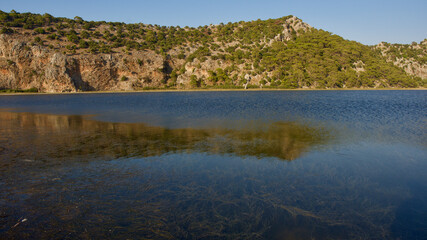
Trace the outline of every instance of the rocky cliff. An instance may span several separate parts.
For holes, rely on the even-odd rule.
[[[15,37],[2,34],[0,37],[0,87],[10,89],[23,89],[36,88],[44,92],[68,92],[101,90],[106,91],[132,90],[145,87],[160,87],[166,76],[167,72],[163,69],[165,65],[169,66],[173,65],[173,61],[169,60],[164,60],[161,55],[156,54],[152,51],[144,51],[138,52],[132,55],[111,53],[109,54],[66,54],[38,45],[32,45],[27,42]]]

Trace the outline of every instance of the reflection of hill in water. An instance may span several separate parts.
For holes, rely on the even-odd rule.
[[[169,129],[161,127],[156,127],[138,123],[111,123],[87,119],[82,116],[50,115],[29,113],[0,112],[0,119],[2,126],[0,141],[5,143],[3,151],[29,158],[62,157],[68,157],[88,155],[118,157],[132,157],[137,156],[142,157],[160,155],[171,152],[204,152],[216,154],[234,154],[240,156],[273,157],[288,160],[296,159],[315,145],[321,144],[328,140],[327,134],[322,130],[292,122],[280,122],[265,126],[246,125],[238,129],[215,128],[197,129],[188,128],[182,129]]]

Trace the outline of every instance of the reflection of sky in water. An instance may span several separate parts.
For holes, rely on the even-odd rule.
[[[427,181],[426,120],[426,91],[298,91],[294,92],[245,92],[169,93],[74,95],[0,96],[0,108],[14,108],[21,112],[33,112],[37,114],[0,112],[0,238],[68,238],[128,238],[143,237],[160,239],[177,238],[288,239],[361,239],[423,239],[427,234]],[[28,219],[14,227],[21,217]]]

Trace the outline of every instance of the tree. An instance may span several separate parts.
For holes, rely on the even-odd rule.
[[[194,88],[200,87],[200,81],[198,80],[196,75],[191,75],[190,78],[190,86]]]
[[[76,22],[81,23],[83,22],[83,19],[81,17],[77,16],[75,16],[74,19]]]

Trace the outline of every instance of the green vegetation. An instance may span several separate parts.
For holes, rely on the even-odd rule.
[[[403,70],[392,65],[392,64],[380,59],[376,53],[372,51],[369,47],[353,41],[348,41],[336,35],[333,35],[325,31],[312,29],[288,44],[277,42],[261,50],[260,64],[256,69],[262,70],[272,71],[276,83],[287,88],[294,88],[316,84],[316,87],[323,88],[362,87],[373,87],[385,79],[390,84],[394,86],[409,87],[415,87],[417,86],[413,79],[405,74]],[[355,65],[360,62],[360,69]]]
[[[2,27],[0,31],[0,34],[11,34],[15,32],[10,28],[6,27]]]
[[[49,39],[53,39],[71,42],[79,49],[79,44],[81,39],[88,41],[92,40],[92,48],[91,52],[104,52],[99,50],[99,45],[104,45],[110,49],[115,49],[124,48],[129,51],[134,50],[140,51],[149,49],[165,53],[176,47],[186,47],[190,46],[201,45],[197,52],[192,55],[192,59],[199,57],[209,56],[211,49],[219,48],[219,45],[215,44],[209,48],[210,44],[216,41],[232,42],[238,39],[243,42],[249,43],[267,38],[273,37],[278,34],[283,30],[283,25],[288,17],[278,19],[263,21],[259,20],[252,22],[246,22],[223,24],[216,26],[206,26],[195,28],[172,26],[168,27],[155,25],[135,24],[128,24],[116,22],[103,22],[85,21],[80,17],[76,16],[74,19],[60,18],[55,18],[48,14],[19,13],[15,11],[8,13],[0,11],[0,24],[3,26],[2,33],[14,33],[12,28],[33,29],[34,34],[49,34]],[[181,59],[185,58],[185,53],[181,52],[177,58]],[[101,26],[108,27],[109,30],[98,30]]]
[[[34,93],[38,92],[38,89],[36,88],[31,88],[29,89],[22,90],[20,89],[0,89],[0,93]]]
[[[400,44],[395,44],[383,43],[384,47],[388,49],[384,52],[394,60],[398,58],[402,58],[406,59],[410,58],[421,64],[427,64],[427,44],[418,44],[414,42],[410,45]],[[427,38],[423,41],[426,42]]]
[[[242,87],[246,82],[245,75],[257,80],[249,83],[248,87],[285,88],[297,88],[306,87],[313,88],[410,87],[425,86],[425,80],[408,75],[400,68],[387,61],[380,51],[353,41],[349,41],[325,31],[305,27],[299,19],[289,16],[277,19],[261,20],[205,26],[196,28],[173,26],[168,27],[155,25],[86,21],[77,16],[73,19],[57,18],[47,14],[18,13],[14,11],[8,13],[0,11],[0,20],[1,34],[15,34],[30,30],[33,44],[45,45],[55,50],[71,54],[89,53],[93,54],[108,53],[125,53],[130,55],[134,52],[153,51],[166,59],[174,58],[175,65],[160,70],[165,76],[161,83],[166,87],[176,87],[177,77],[185,73],[190,87],[195,88],[213,87],[226,88]],[[421,48],[408,45],[389,45],[388,56],[395,58],[411,58],[425,65],[427,58],[425,44]],[[194,66],[193,73],[186,73],[186,64]],[[137,64],[143,67],[145,60],[137,59]],[[206,74],[194,74],[203,68]]]

